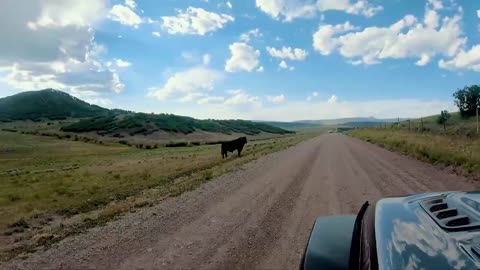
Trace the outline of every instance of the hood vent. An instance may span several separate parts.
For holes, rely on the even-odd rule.
[[[446,230],[451,231],[458,231],[467,230],[475,227],[479,227],[480,223],[476,220],[471,220],[467,213],[463,213],[456,208],[450,207],[449,206],[445,197],[435,197],[420,202],[421,207],[430,215],[439,226]]]

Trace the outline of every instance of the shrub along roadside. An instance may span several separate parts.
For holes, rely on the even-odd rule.
[[[452,166],[456,168],[461,168],[469,173],[480,173],[480,138],[473,139],[424,133],[415,133],[402,130],[380,129],[359,129],[348,132],[349,135],[384,147],[390,150],[403,153],[414,157],[418,159],[432,163],[447,166]]]

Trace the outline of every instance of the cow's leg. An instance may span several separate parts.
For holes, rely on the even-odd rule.
[[[239,158],[241,156],[241,152],[243,149],[243,147],[240,147],[237,149],[238,153]]]

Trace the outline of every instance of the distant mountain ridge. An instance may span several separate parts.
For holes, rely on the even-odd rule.
[[[317,120],[303,120],[295,121],[293,122],[300,123],[312,124],[325,125],[331,125],[350,124],[359,122],[360,123],[383,123],[387,122],[388,123],[397,122],[399,118],[391,118],[381,119],[373,117],[353,117],[351,118],[327,119]],[[400,118],[400,122],[401,121],[406,119]]]
[[[39,120],[43,118],[52,119],[61,119],[69,117],[90,117],[108,113],[109,110],[98,106],[90,104],[84,101],[74,97],[64,92],[52,89],[47,89],[43,90],[23,92],[15,95],[3,98],[0,98],[0,121],[17,120]]]
[[[318,120],[302,120],[289,122],[271,121],[258,121],[264,123],[281,128],[293,130],[299,130],[307,128],[324,127],[329,127],[333,126],[340,127],[370,127],[377,126],[381,125],[385,123],[394,123],[398,121],[398,118],[393,118],[381,119],[373,117],[355,117],[351,118],[328,119]],[[407,120],[400,117],[400,121]]]

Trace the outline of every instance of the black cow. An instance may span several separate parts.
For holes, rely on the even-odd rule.
[[[238,156],[241,156],[241,150],[242,152],[244,146],[247,142],[247,138],[245,137],[240,137],[240,138],[230,141],[226,142],[222,142],[221,146],[221,150],[222,158],[227,158],[227,152],[234,152],[236,149],[238,152]]]

